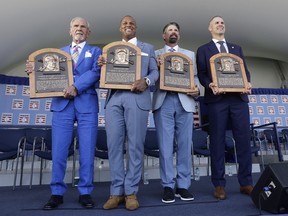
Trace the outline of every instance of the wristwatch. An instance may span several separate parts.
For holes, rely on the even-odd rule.
[[[151,82],[150,82],[149,78],[145,77],[144,79],[145,79],[147,86],[150,86]]]

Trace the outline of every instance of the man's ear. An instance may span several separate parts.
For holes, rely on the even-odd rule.
[[[162,34],[162,37],[165,42],[165,34]]]

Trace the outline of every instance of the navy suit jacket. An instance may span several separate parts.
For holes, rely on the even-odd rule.
[[[78,94],[74,99],[74,105],[76,109],[79,113],[89,113],[98,112],[98,100],[97,93],[95,89],[96,85],[99,81],[100,77],[100,69],[97,63],[98,58],[102,53],[101,49],[95,46],[91,46],[86,43],[81,52],[75,68],[73,68],[74,86],[77,88]],[[56,97],[58,98],[53,98],[51,106],[51,111],[62,111],[66,107],[70,100],[63,97]],[[60,49],[70,54],[71,44],[67,46]]]
[[[196,59],[197,65],[198,77],[200,82],[205,89],[205,92],[204,99],[206,103],[212,103],[221,100],[222,96],[221,94],[219,95],[214,95],[212,90],[209,87],[209,85],[212,81],[212,77],[210,63],[210,58],[214,55],[219,53],[219,52],[214,42],[212,40],[208,43],[203,45],[198,48],[197,53]],[[226,42],[229,50],[229,53],[234,54],[242,58],[248,82],[250,82],[250,73],[248,70],[241,47],[235,44],[230,43]],[[243,101],[248,102],[248,98],[247,94],[243,94],[239,93],[239,95],[242,99]]]

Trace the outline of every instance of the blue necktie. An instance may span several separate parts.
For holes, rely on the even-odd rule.
[[[171,48],[169,49],[167,50],[171,52],[177,51],[173,48]]]
[[[220,52],[223,53],[227,53],[227,51],[223,44],[224,44],[224,41],[218,41],[217,43],[221,44],[220,45]]]

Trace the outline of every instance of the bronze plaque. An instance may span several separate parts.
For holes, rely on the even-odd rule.
[[[210,58],[210,62],[212,77],[213,82],[216,83],[220,91],[225,92],[242,92],[248,89],[248,83],[247,79],[244,65],[243,61],[239,56],[229,53],[220,53],[215,55]]]
[[[100,88],[123,89],[131,89],[131,84],[140,79],[141,77],[141,49],[138,47],[128,42],[118,41],[120,42],[113,42],[107,45],[103,49],[103,55],[107,62],[101,67]]]
[[[59,49],[51,48],[46,48],[33,52],[29,57],[29,62],[34,65],[34,72],[29,75],[30,91],[30,98],[35,98],[54,97],[63,96],[63,90],[68,86],[73,84],[73,79],[72,60],[70,55],[64,51]]]
[[[192,59],[185,55],[181,53],[177,52],[169,52],[164,54],[163,55],[164,59],[164,63],[160,65],[160,89],[162,90],[171,91],[182,92],[186,93],[195,90],[194,78],[193,65]]]

